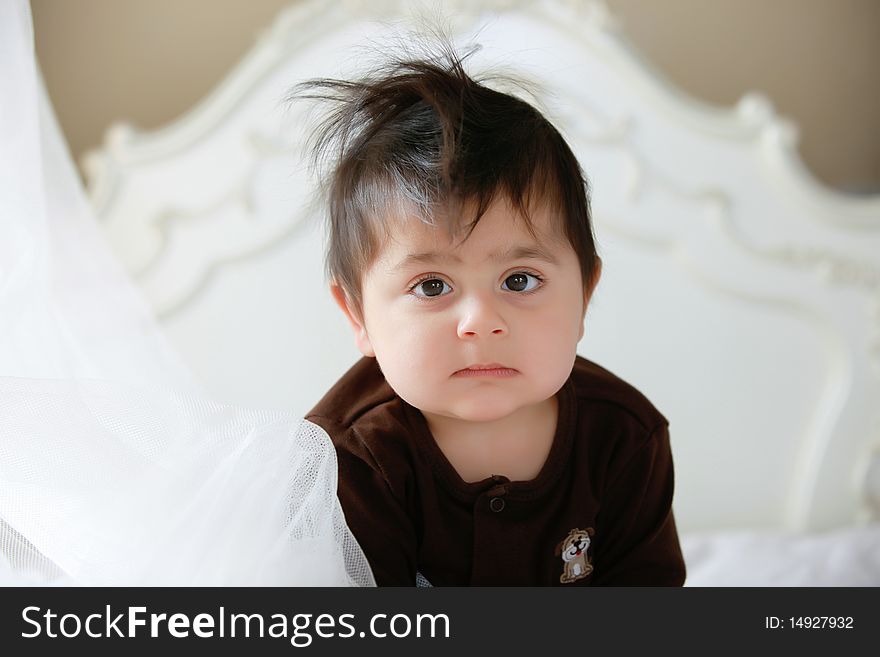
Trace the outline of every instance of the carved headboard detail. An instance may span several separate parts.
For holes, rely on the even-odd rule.
[[[542,107],[569,139],[591,181],[597,237],[605,271],[589,313],[580,351],[641,388],[670,420],[677,475],[676,512],[681,530],[739,527],[818,529],[857,524],[879,513],[880,482],[880,199],[855,199],[824,189],[808,174],[796,154],[796,128],[775,114],[768,99],[749,93],[732,109],[704,105],[677,91],[631,50],[602,4],[548,0],[544,2],[445,2],[457,38],[484,46],[471,60],[472,69],[500,63],[543,86]],[[146,133],[118,124],[85,162],[92,198],[112,246],[134,276],[185,359],[219,399],[237,404],[291,408],[303,413],[359,355],[323,281],[320,211],[311,205],[312,189],[300,151],[305,134],[303,109],[284,105],[285,93],[299,80],[356,73],[353,61],[369,38],[381,42],[393,17],[406,28],[409,2],[328,2],[300,1],[286,10],[220,86],[188,114],[162,130]]]

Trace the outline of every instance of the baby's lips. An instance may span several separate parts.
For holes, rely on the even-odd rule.
[[[453,372],[452,376],[458,378],[470,378],[474,377],[481,378],[488,377],[492,378],[505,377],[511,377],[520,373],[517,369],[498,363],[481,363],[468,366],[468,367]]]
[[[456,371],[461,371],[470,369],[472,370],[495,369],[514,369],[499,363],[483,363],[473,364],[461,369]]]

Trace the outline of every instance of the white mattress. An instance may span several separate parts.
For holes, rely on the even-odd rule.
[[[685,586],[880,586],[880,523],[864,527],[844,529],[823,533],[802,534],[764,531],[739,531],[682,534],[681,541],[688,572]]]

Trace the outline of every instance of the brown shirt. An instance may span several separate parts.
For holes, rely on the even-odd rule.
[[[672,511],[673,469],[666,419],[633,387],[591,361],[578,357],[570,377],[558,393],[558,422],[551,450],[539,474],[530,481],[511,481],[500,474],[473,483],[463,481],[434,440],[421,413],[397,396],[386,382],[374,358],[362,358],[328,392],[306,418],[327,430],[336,447],[339,466],[338,495],[348,524],[367,557],[378,585],[415,585],[417,571],[433,585],[645,585],[680,586],[686,575]]]

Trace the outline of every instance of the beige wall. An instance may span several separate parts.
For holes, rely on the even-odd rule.
[[[843,190],[880,192],[880,0],[606,0],[633,44],[668,77],[692,95],[714,103],[731,104],[749,89],[767,92],[781,113],[792,117],[801,127],[801,152],[808,166],[821,181]],[[126,119],[145,129],[168,123],[207,93],[253,44],[258,35],[289,0],[32,0],[37,53],[56,109],[75,156],[100,143],[104,130],[115,120]]]

